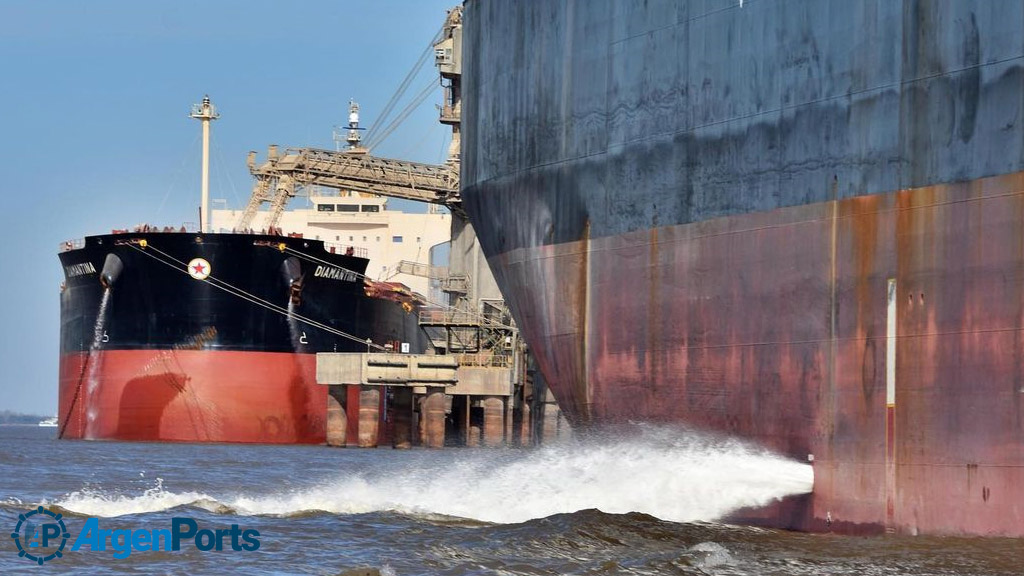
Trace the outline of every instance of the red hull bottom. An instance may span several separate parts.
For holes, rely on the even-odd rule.
[[[179,350],[116,350],[62,355],[60,362],[59,428],[62,438],[153,441],[269,443],[321,443],[325,442],[326,387],[317,385],[315,377],[315,354]]]

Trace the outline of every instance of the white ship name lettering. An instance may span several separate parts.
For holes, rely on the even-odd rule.
[[[355,282],[357,278],[354,272],[345,270],[340,268],[318,265],[314,273],[314,276],[319,277],[342,281]]]
[[[65,271],[68,278],[70,278],[88,274],[97,274],[96,270],[91,262],[83,262],[85,263],[74,264],[69,266],[65,266]]]

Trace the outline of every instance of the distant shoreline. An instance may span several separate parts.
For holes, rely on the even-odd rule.
[[[37,426],[40,422],[56,418],[55,416],[44,416],[21,413],[5,410],[0,411],[0,426]]]

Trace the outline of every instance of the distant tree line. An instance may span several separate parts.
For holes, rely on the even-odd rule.
[[[47,418],[43,416],[18,413],[7,410],[2,410],[0,413],[0,425],[36,425],[42,420]]]

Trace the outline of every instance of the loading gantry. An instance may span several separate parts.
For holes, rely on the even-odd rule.
[[[255,152],[249,152],[248,167],[254,178],[254,186],[251,198],[237,226],[240,230],[249,228],[261,205],[268,201],[271,206],[267,226],[276,227],[289,200],[296,195],[299,186],[319,186],[445,205],[454,213],[463,215],[459,193],[458,165],[436,165],[382,158],[370,155],[362,148],[335,151],[311,148],[287,149],[282,155],[272,144],[265,162],[257,165]]]

